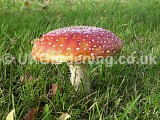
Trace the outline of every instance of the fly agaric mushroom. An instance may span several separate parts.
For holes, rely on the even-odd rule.
[[[89,80],[85,78],[86,71],[87,67],[87,65],[86,65],[88,61],[93,61],[101,58],[106,58],[107,56],[111,56],[116,53],[120,52],[122,46],[122,42],[115,34],[108,30],[102,28],[86,26],[72,26],[70,27],[66,27],[58,29],[51,31],[48,33],[39,38],[34,44],[32,51],[32,55],[34,59],[43,62],[50,62],[48,63],[58,64],[63,62],[67,62],[70,70],[71,74],[70,80],[76,91],[78,90],[78,86],[79,86],[81,82],[83,84],[83,88],[86,92],[90,92]]]

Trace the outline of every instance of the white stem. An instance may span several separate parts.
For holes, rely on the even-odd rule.
[[[72,63],[74,64],[68,64],[71,74],[70,81],[73,86],[74,86],[76,92],[81,86],[83,90],[88,93],[90,92],[90,88],[89,81],[86,76],[86,72],[87,66],[86,64],[76,64]]]

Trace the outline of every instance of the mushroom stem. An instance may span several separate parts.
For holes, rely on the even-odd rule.
[[[87,78],[86,74],[87,76],[86,70],[87,72],[87,64],[79,64],[71,63],[73,64],[68,64],[71,74],[70,81],[73,86],[74,86],[75,90],[76,91],[80,89],[80,88],[84,90],[85,92],[89,93],[90,91],[89,79],[87,79]]]

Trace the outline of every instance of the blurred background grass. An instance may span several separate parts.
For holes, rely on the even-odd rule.
[[[22,119],[27,112],[29,108],[41,106],[42,102],[44,106],[49,106],[49,110],[43,110],[37,113],[36,118],[46,120],[55,119],[59,116],[61,112],[68,112],[73,120],[78,119],[85,119],[96,120],[100,118],[105,119],[160,119],[160,70],[159,65],[160,39],[160,1],[158,0],[49,0],[34,0],[30,1],[16,0],[0,0],[0,54],[1,58],[0,69],[0,119],[5,119],[7,113],[14,107],[16,110],[16,119]],[[29,60],[32,47],[31,42],[33,39],[37,38],[51,30],[67,26],[72,26],[74,25],[82,25],[102,27],[113,31],[124,43],[123,49],[120,55],[129,56],[133,53],[136,58],[139,58],[143,55],[147,55],[151,54],[156,57],[157,64],[145,64],[116,64],[111,67],[108,67],[103,64],[91,64],[89,70],[90,78],[92,85],[92,93],[90,96],[86,96],[76,93],[70,84],[69,79],[69,71],[66,64],[59,65],[27,63],[25,65],[19,63],[20,59],[19,55],[23,56],[27,55]],[[53,83],[58,83],[59,86],[57,95],[50,98],[48,96],[49,85]],[[2,60],[4,54],[11,54],[14,58],[12,64],[4,64],[3,59]]]

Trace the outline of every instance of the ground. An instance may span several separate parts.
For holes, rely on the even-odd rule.
[[[14,0],[10,1],[2,0],[0,2],[0,72],[0,119],[4,120],[9,112],[15,107],[15,120],[22,120],[30,109],[39,108],[36,113],[35,118],[41,120],[49,120],[58,118],[63,112],[67,112],[71,116],[71,120],[79,120],[83,119],[90,120],[96,120],[100,119],[105,120],[121,120],[125,119],[130,120],[156,120],[160,119],[160,59],[160,50],[160,0],[104,0],[66,0],[42,1],[34,0],[30,1]],[[120,54],[114,57],[114,63],[108,62],[102,62],[90,64],[88,70],[89,78],[91,82],[92,91],[90,95],[75,92],[69,81],[69,69],[65,63],[57,65],[37,63],[32,59],[30,54],[33,46],[33,40],[54,29],[74,25],[83,25],[100,27],[113,31],[123,42],[123,48]],[[51,95],[49,91],[51,87],[55,83],[59,86],[55,95]],[[123,55],[123,63],[119,60]]]

